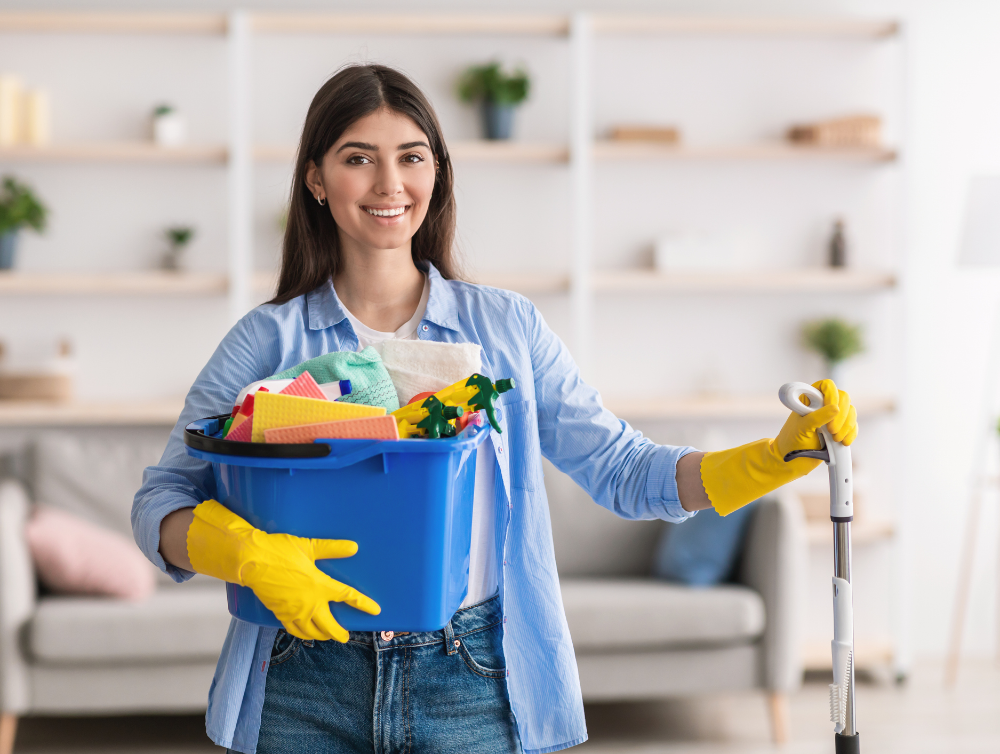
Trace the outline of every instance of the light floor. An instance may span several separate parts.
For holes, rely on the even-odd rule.
[[[588,705],[587,712],[591,741],[571,751],[583,754],[754,754],[777,752],[784,754],[833,754],[832,726],[826,720],[828,706],[825,682],[810,682],[791,702],[792,739],[784,748],[770,745],[764,698],[753,694],[634,705]],[[940,664],[919,663],[904,686],[884,682],[859,685],[857,709],[863,751],[872,754],[1000,754],[1000,668],[991,662],[965,663],[954,691],[944,691]],[[195,754],[199,752],[222,752],[205,739],[201,717],[84,719],[30,719],[23,721],[15,749],[16,754]]]

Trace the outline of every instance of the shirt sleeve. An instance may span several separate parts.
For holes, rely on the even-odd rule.
[[[694,515],[683,508],[680,502],[676,479],[677,462],[683,456],[696,451],[694,447],[657,445],[606,409],[597,390],[582,380],[577,366],[564,343],[553,333],[535,307],[528,302],[527,323],[538,415],[539,436],[543,455],[578,484],[600,505],[627,519],[662,519],[678,523]]]
[[[148,559],[178,582],[191,578],[193,573],[166,563],[159,552],[160,526],[164,517],[175,510],[196,506],[205,500],[214,498],[217,493],[211,464],[188,455],[183,442],[184,426],[197,419],[229,413],[239,392],[245,385],[268,376],[270,365],[263,362],[254,327],[255,312],[251,312],[233,327],[220,344],[191,387],[179,419],[172,431],[159,464],[144,469],[142,486],[134,497],[131,518],[135,540]]]

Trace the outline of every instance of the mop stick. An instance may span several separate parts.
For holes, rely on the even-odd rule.
[[[832,644],[834,682],[830,687],[831,720],[835,725],[835,754],[860,754],[860,740],[856,725],[853,613],[851,558],[851,523],[853,519],[853,482],[851,449],[834,440],[826,426],[819,429],[824,447],[819,450],[796,451],[785,455],[785,462],[802,457],[816,458],[827,463],[830,483],[830,514],[834,529],[834,561],[833,594],[834,638]],[[787,383],[779,391],[779,397],[785,406],[800,415],[805,415],[822,407],[825,400],[819,390],[803,383]],[[803,395],[809,399],[810,405],[806,406],[800,399]]]

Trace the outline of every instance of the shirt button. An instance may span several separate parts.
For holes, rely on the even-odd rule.
[[[395,635],[393,631],[381,631],[381,637],[383,641],[391,641]]]
[[[503,447],[502,445],[498,445],[497,448],[497,452],[501,454],[503,453]]]
[[[427,325],[423,325],[422,328],[423,331],[426,332],[430,329],[429,328]]]

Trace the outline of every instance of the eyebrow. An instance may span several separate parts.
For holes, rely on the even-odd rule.
[[[379,147],[373,144],[361,142],[345,142],[337,151],[337,153],[349,148],[354,148],[377,152],[379,151]],[[397,147],[398,151],[409,149],[420,146],[430,149],[429,144],[423,141],[415,141],[402,144]]]

